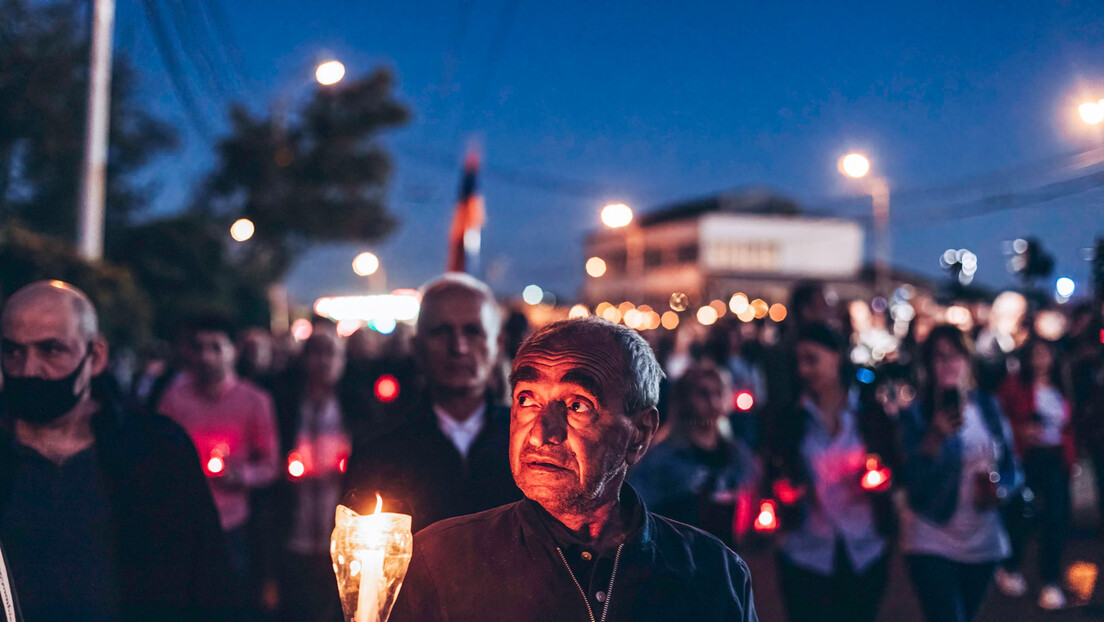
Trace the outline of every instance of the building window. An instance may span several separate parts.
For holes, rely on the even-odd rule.
[[[699,246],[695,243],[681,245],[677,250],[677,262],[681,264],[684,263],[696,263],[699,258]]]
[[[606,259],[607,273],[616,274],[623,274],[626,272],[627,256],[624,249],[616,249],[618,250],[611,251]]]

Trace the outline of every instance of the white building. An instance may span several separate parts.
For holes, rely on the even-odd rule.
[[[625,228],[597,230],[585,242],[586,256],[604,259],[607,271],[600,277],[587,277],[583,294],[586,304],[627,301],[664,308],[674,292],[686,293],[691,305],[701,305],[715,299],[726,301],[737,291],[772,302],[788,302],[791,286],[802,279],[819,278],[845,297],[870,295],[870,284],[863,279],[864,232],[860,225],[852,221],[802,215],[797,203],[764,190],[744,189],[677,204],[644,215]]]

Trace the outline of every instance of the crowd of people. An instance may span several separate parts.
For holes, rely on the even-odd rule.
[[[565,467],[566,455],[514,465],[516,427],[540,392],[517,390],[564,357],[578,356],[587,370],[604,365],[569,349],[534,357],[529,324],[521,313],[504,314],[489,287],[468,275],[446,274],[423,286],[417,324],[385,336],[366,328],[342,338],[330,321],[315,317],[310,337],[298,341],[257,328],[240,329],[219,316],[201,316],[181,326],[172,345],[147,349],[131,373],[112,375],[110,350],[97,332],[95,311],[83,293],[60,282],[35,283],[4,300],[0,451],[0,543],[26,620],[56,620],[59,612],[81,611],[81,619],[235,619],[329,621],[343,619],[329,552],[337,504],[368,512],[380,494],[387,510],[409,513],[416,532],[440,521],[541,497],[519,477],[527,464],[549,477]],[[658,367],[626,370],[658,381],[655,400],[642,396],[636,410],[656,413],[656,426],[627,441],[626,489],[651,512],[701,529],[737,552],[771,550],[789,620],[875,620],[888,585],[891,556],[901,553],[924,616],[931,622],[972,620],[992,585],[1011,597],[1031,597],[1046,610],[1068,605],[1062,585],[1063,550],[1071,527],[1070,477],[1081,464],[1093,465],[1098,487],[1104,483],[1104,344],[1099,309],[1086,305],[1066,314],[1065,331],[1038,331],[1031,311],[1006,327],[975,308],[967,328],[916,316],[896,344],[873,359],[861,357],[862,322],[893,322],[836,302],[823,285],[810,282],[795,287],[786,321],[722,319],[709,327],[685,321],[677,330],[643,331]],[[611,589],[583,590],[588,610],[608,609],[614,581],[600,553],[572,534],[555,534],[572,578],[583,573]],[[572,446],[542,419],[537,445]],[[566,400],[563,427],[599,405]],[[1037,563],[1042,585],[1029,586],[1023,571],[1026,559]],[[580,462],[596,440],[582,433],[571,459]],[[558,379],[596,392],[592,376]],[[741,619],[754,619],[749,590]],[[400,617],[426,603],[402,603]],[[422,541],[444,546],[439,530]],[[520,351],[537,362],[516,366]],[[1037,542],[1037,555],[1024,556],[1030,542]]]

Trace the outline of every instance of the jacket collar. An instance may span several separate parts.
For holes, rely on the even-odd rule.
[[[542,544],[550,549],[576,547],[587,549],[592,548],[592,543],[581,539],[551,515],[538,503],[530,499],[524,499],[516,504],[516,512],[526,538]],[[654,536],[654,526],[643,501],[628,483],[624,483],[620,490],[620,503],[623,514],[630,517],[629,526],[624,542],[627,548],[642,549],[652,544]]]

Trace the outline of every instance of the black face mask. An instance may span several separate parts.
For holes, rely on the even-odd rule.
[[[81,396],[75,393],[75,385],[91,352],[91,347],[72,373],[62,378],[52,380],[35,377],[22,377],[4,376],[3,391],[0,391],[0,410],[16,418],[33,424],[42,425],[50,423],[72,410],[80,400]]]

